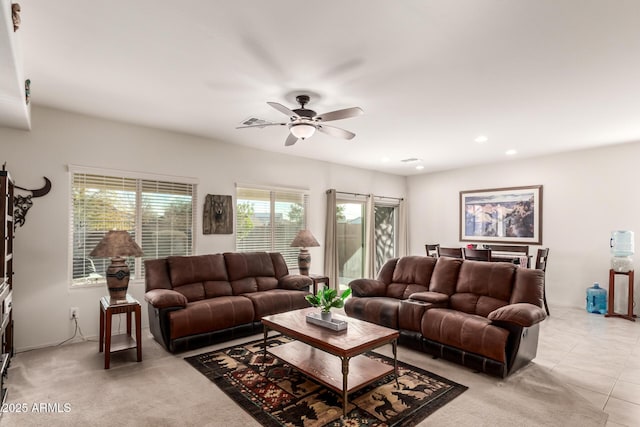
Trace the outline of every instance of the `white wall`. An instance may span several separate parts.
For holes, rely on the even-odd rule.
[[[543,185],[543,216],[542,228],[543,246],[550,248],[546,282],[547,300],[552,305],[584,307],[586,288],[597,282],[607,289],[610,264],[609,245],[610,232],[614,230],[631,230],[640,236],[640,198],[637,190],[640,143],[630,143],[608,147],[572,152],[526,160],[515,160],[503,163],[410,177],[408,181],[410,207],[411,253],[423,255],[425,243],[439,243],[445,246],[460,246],[459,235],[459,191],[528,185]],[[616,311],[626,313],[627,278],[619,275],[616,290]],[[640,255],[633,261],[636,268],[640,263]],[[640,300],[636,292],[636,303]]]
[[[202,207],[206,193],[235,195],[235,183],[301,187],[310,189],[309,227],[322,245],[324,235],[326,190],[333,187],[339,190],[399,197],[406,196],[406,179],[402,177],[235,146],[207,139],[103,120],[62,111],[35,107],[32,111],[32,132],[26,132],[0,127],[0,161],[4,162],[18,185],[28,188],[39,188],[43,183],[43,175],[51,179],[53,187],[49,195],[34,200],[34,205],[28,213],[25,226],[17,230],[15,244],[14,316],[15,326],[15,344],[17,351],[59,343],[73,335],[73,326],[69,318],[69,307],[80,308],[80,325],[85,336],[98,336],[98,300],[107,293],[105,286],[82,289],[70,289],[68,276],[69,202],[70,185],[67,165],[72,164],[171,175],[195,177],[199,179],[196,253],[212,253],[235,250],[235,235],[202,235]],[[146,304],[143,300],[144,284],[131,282],[128,291],[143,304],[143,326],[147,325]],[[313,258],[311,272],[322,272],[323,251],[321,247],[310,249]]]

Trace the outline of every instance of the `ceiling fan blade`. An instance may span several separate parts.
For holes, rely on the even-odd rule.
[[[263,123],[261,124],[249,125],[243,126],[239,126],[234,129],[251,128],[263,128],[267,126],[284,126],[288,123]]]
[[[298,138],[292,134],[290,132],[285,142],[285,146],[289,146],[293,145],[297,142]]]
[[[338,120],[358,116],[363,114],[363,110],[358,107],[353,107],[351,108],[343,109],[330,112],[320,115],[316,119],[316,120],[325,122],[329,121]]]
[[[275,102],[267,102],[270,106],[288,116],[297,118],[299,117],[295,112],[283,105],[279,103]]]
[[[355,133],[339,128],[333,126],[329,126],[317,124],[317,130],[331,136],[350,140],[355,137]]]

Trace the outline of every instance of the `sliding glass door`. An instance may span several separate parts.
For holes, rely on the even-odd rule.
[[[344,202],[338,201],[336,206],[337,210],[337,242],[339,284],[341,289],[346,289],[350,281],[355,279],[364,277],[364,265],[365,235],[364,231],[365,222],[364,217],[365,207],[365,203],[357,201],[349,202]]]

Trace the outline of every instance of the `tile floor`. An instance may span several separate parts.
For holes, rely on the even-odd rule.
[[[640,320],[633,322],[619,318],[606,318],[602,315],[592,314],[578,308],[551,307],[551,316],[542,323],[538,351],[535,361],[538,365],[544,366],[565,379],[566,383],[593,404],[609,414],[607,426],[613,427],[624,426],[640,426]]]

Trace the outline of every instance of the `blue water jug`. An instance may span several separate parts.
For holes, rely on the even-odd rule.
[[[586,310],[591,313],[602,314],[606,314],[607,310],[607,290],[600,288],[598,283],[594,283],[593,287],[587,288],[586,295]]]

